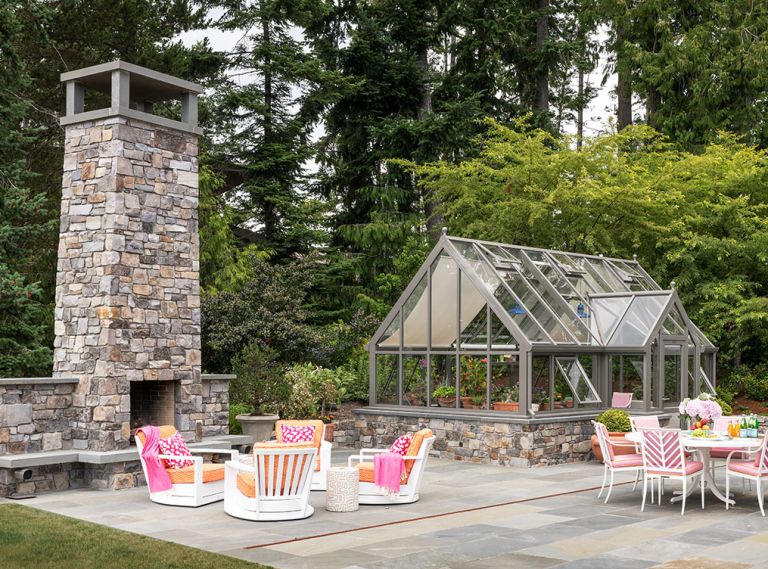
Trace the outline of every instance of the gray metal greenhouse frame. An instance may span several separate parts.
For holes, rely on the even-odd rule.
[[[448,236],[445,232],[369,342],[370,366],[370,405],[395,412],[409,409],[429,414],[490,415],[509,418],[554,417],[577,417],[610,407],[612,392],[634,390],[633,413],[670,413],[680,399],[703,391],[714,392],[716,348],[688,317],[673,285],[663,290],[636,261],[525,247]],[[502,396],[514,407],[516,395],[518,410],[499,411]],[[442,388],[443,397],[432,396],[436,388]]]

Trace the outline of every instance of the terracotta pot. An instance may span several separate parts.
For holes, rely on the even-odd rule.
[[[540,403],[540,411],[548,411],[549,409],[549,402],[542,402],[544,403]]]
[[[336,428],[336,423],[326,423],[325,426],[324,436],[324,440],[328,442],[333,443],[334,439],[333,435]]]
[[[461,403],[461,407],[466,408],[475,408],[472,402],[472,398],[467,396],[461,396],[460,399]]]
[[[519,411],[519,402],[493,402],[493,410],[498,411]]]
[[[439,406],[444,407],[455,407],[456,399],[455,397],[439,397],[437,399]]]
[[[603,457],[598,440],[597,435],[592,435],[591,439],[592,451],[595,457],[599,462],[603,462]],[[614,455],[622,455],[635,453],[635,447],[633,446],[618,447],[614,446]],[[622,432],[609,432],[609,438],[616,442],[628,443],[627,439],[625,437],[626,433]]]
[[[568,408],[573,408],[573,401],[572,399],[570,400],[566,400],[565,403],[565,407]]]

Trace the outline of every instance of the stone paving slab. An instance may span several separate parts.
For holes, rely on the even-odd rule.
[[[363,506],[355,513],[329,513],[324,510],[324,492],[312,492],[311,501],[316,513],[306,520],[258,523],[235,519],[224,513],[221,503],[194,509],[161,506],[150,502],[145,487],[116,492],[77,490],[45,495],[21,503],[33,507],[285,569],[448,569],[529,568],[712,569],[747,569],[768,568],[768,520],[760,515],[754,492],[736,492],[737,506],[728,511],[710,494],[704,511],[695,492],[684,517],[680,516],[680,505],[668,503],[676,486],[669,482],[662,504],[649,505],[640,513],[641,490],[632,491],[631,476],[619,476],[608,505],[596,497],[603,469],[593,462],[541,468],[519,469],[429,459],[419,503],[394,506]],[[349,453],[335,451],[333,460],[342,465]]]

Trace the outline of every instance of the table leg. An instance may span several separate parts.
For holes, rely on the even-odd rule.
[[[699,453],[703,467],[702,470],[702,476],[704,477],[705,485],[712,493],[718,499],[725,503],[726,501],[732,505],[735,504],[734,500],[725,498],[727,497],[719,490],[711,473],[710,466],[710,449],[706,447],[696,449]],[[676,496],[670,500],[672,503],[682,501],[682,492],[676,491]],[[686,495],[690,495],[698,485],[692,484]]]

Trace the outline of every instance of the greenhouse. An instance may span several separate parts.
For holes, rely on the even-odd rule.
[[[704,391],[714,392],[716,348],[688,317],[673,285],[665,290],[635,261],[524,247],[452,237],[444,234],[370,341],[371,405],[400,412],[412,406],[427,414],[506,414],[509,418],[559,415],[577,417],[611,407],[613,393],[631,394],[632,413],[672,412],[682,398]]]

